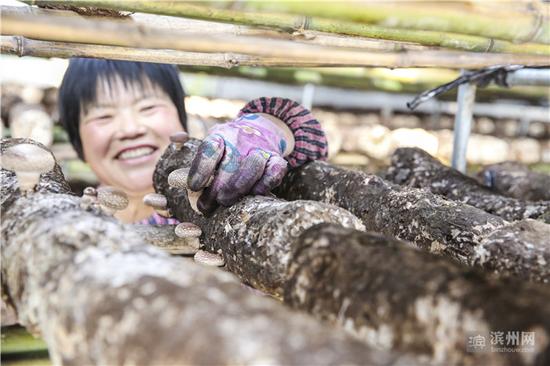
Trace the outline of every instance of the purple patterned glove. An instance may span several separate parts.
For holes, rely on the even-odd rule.
[[[191,165],[188,178],[188,185],[191,190],[196,191],[204,190],[197,203],[198,208],[205,213],[211,212],[218,204],[229,206],[235,203],[243,196],[249,193],[260,195],[265,195],[281,183],[288,169],[288,163],[282,156],[289,143],[286,139],[282,131],[266,118],[258,114],[243,114],[233,121],[215,126],[211,128],[207,137],[203,140]],[[213,175],[214,179],[210,185],[206,187]]]

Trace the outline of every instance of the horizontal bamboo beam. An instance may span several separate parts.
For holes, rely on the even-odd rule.
[[[172,49],[195,52],[236,52],[269,57],[276,57],[313,62],[317,62],[319,58],[329,59],[336,64],[342,65],[350,62],[372,64],[399,64],[402,55],[394,54],[367,54],[368,58],[363,52],[343,50],[336,50],[324,47],[311,46],[276,40],[267,40],[259,38],[227,36],[197,35],[191,35],[180,32],[160,30],[140,26],[119,21],[93,19],[77,19],[60,16],[13,16],[9,14],[2,13],[2,22],[1,27],[3,35],[20,35],[34,39],[98,44],[104,45],[160,49]]]
[[[154,49],[99,45],[80,43],[41,41],[19,36],[0,36],[1,53],[21,56],[30,56],[47,58],[52,57],[66,58],[75,57],[88,57],[145,62],[156,62],[192,66],[219,67],[229,69],[239,66],[291,67],[323,67],[340,66],[340,63],[334,64],[329,60],[309,61],[293,60],[277,57],[254,56],[229,52],[219,53],[192,52],[164,49]],[[348,66],[354,66],[353,62]]]
[[[159,49],[170,49],[195,52],[233,52],[279,59],[271,61],[270,65],[287,66],[291,62],[298,66],[370,66],[393,67],[423,67],[478,68],[499,64],[524,64],[532,66],[544,66],[550,64],[550,60],[546,57],[535,55],[507,55],[447,52],[443,51],[418,51],[387,53],[382,53],[300,44],[292,41],[272,40],[254,37],[220,36],[189,34],[182,32],[162,30],[114,20],[83,19],[63,16],[43,15],[24,15],[2,12],[1,33],[5,35],[18,35],[42,40],[68,42],[89,43],[103,45]],[[121,53],[120,60],[125,56]]]
[[[191,52],[163,49],[149,49],[100,45],[77,43],[41,41],[18,36],[0,36],[1,53],[22,56],[71,58],[72,57],[88,57],[145,62],[154,62],[184,65],[204,66],[230,68],[241,65],[256,66],[293,66],[297,64],[301,66],[316,66],[320,64],[310,63],[289,62],[283,59],[230,53],[207,53]]]
[[[483,13],[479,11],[468,11],[464,9],[450,8],[444,2],[436,4],[427,4],[419,1],[412,3],[402,2],[398,4],[378,1],[360,1],[316,1],[312,2],[290,1],[268,2],[246,1],[246,9],[254,10],[262,9],[287,13],[344,20],[414,30],[428,30],[440,32],[450,32],[501,39],[517,43],[533,41],[550,44],[550,26],[547,19],[543,19],[544,14],[530,9],[522,12],[509,9],[498,10],[493,8],[490,13]]]
[[[156,15],[144,13],[135,13],[125,18],[130,22],[144,26],[154,27],[169,30],[183,31],[190,33],[221,35],[250,36],[256,36],[279,39],[285,39],[313,45],[355,48],[377,51],[431,50],[434,47],[428,47],[409,42],[390,41],[357,36],[352,37],[309,30],[302,30],[291,33],[275,29],[270,29],[225,23],[169,16]],[[70,17],[81,17],[72,11],[46,9],[28,6],[2,6],[2,11],[12,14],[55,15],[62,15]]]
[[[503,61],[494,55],[481,55],[474,53],[459,53],[443,51],[428,51],[432,56],[416,53],[407,60],[389,64],[383,61],[376,62],[375,57],[380,54],[374,53],[369,65],[351,59],[345,62],[323,59],[314,61],[307,59],[248,55],[230,52],[219,53],[191,52],[168,49],[155,49],[100,45],[81,43],[46,41],[36,40],[20,36],[0,36],[1,53],[23,56],[71,58],[69,57],[89,57],[121,60],[168,63],[181,65],[219,67],[229,69],[240,66],[291,67],[333,67],[338,66],[355,67],[359,66],[388,67],[425,67],[430,66],[452,68],[479,68],[495,65],[495,62]],[[525,61],[550,65],[550,61],[538,56],[506,55],[511,65]],[[395,53],[396,58],[404,53]]]
[[[46,5],[50,4],[81,6],[91,6],[117,10],[186,17],[190,18],[280,29],[292,32],[294,31],[309,30],[358,36],[397,41],[413,42],[428,46],[436,46],[478,52],[498,52],[507,53],[550,54],[546,45],[527,43],[519,45],[509,42],[476,36],[436,31],[401,29],[330,19],[305,17],[286,14],[228,10],[196,5],[185,2],[174,2],[131,0],[122,1],[108,0],[81,0],[49,1],[25,0],[24,2],[30,4]]]

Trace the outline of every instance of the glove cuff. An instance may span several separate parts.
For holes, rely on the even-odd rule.
[[[326,160],[328,153],[327,139],[323,130],[318,120],[314,117],[310,111],[298,103],[289,99],[283,98],[278,98],[262,97],[251,101],[242,108],[237,117],[239,117],[245,114],[256,113],[264,113],[272,115],[283,121],[290,129],[294,135],[295,145],[293,152],[286,159],[290,166],[294,168],[300,166],[309,161],[318,160]]]

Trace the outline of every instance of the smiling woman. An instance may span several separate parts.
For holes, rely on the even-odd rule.
[[[117,186],[125,190],[130,195],[136,194],[143,195],[151,190],[152,175],[156,162],[169,143],[169,136],[183,129],[175,106],[165,92],[146,81],[141,89],[136,82],[127,88],[119,77],[109,84],[106,80],[97,84],[97,103],[82,110],[79,130],[83,148],[83,157],[96,173],[102,183]]]
[[[154,213],[153,209],[141,203],[143,196],[153,191],[152,184],[152,175],[158,159],[170,142],[170,135],[185,130],[186,120],[183,90],[179,81],[177,69],[173,66],[159,64],[87,59],[73,59],[70,63],[60,89],[60,113],[61,119],[79,156],[90,165],[102,185],[115,186],[125,191],[129,197],[128,208],[117,213],[116,217],[125,222],[133,222],[145,219]]]

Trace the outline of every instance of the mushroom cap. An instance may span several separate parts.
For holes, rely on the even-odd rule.
[[[97,194],[98,200],[101,205],[111,209],[117,210],[121,210],[127,207],[129,202],[128,198],[125,192],[121,190],[114,187],[107,186],[97,188]]]
[[[187,179],[189,172],[189,168],[180,168],[182,169],[177,169],[171,172],[168,176],[168,185],[174,188],[187,188]]]
[[[189,136],[187,132],[181,131],[173,134],[169,136],[170,141],[174,143],[178,143],[182,144],[188,141],[189,140]]]
[[[202,232],[201,228],[196,225],[192,223],[186,222],[182,223],[181,223],[176,226],[174,231],[176,235],[177,236],[181,238],[197,238],[201,236]]]
[[[55,160],[52,153],[37,145],[26,143],[21,143],[7,148],[2,155],[1,160],[2,168],[12,171],[22,172],[23,173],[27,172],[44,173],[53,169],[55,165]]]
[[[146,205],[155,209],[162,210],[166,209],[167,205],[167,200],[165,196],[161,194],[155,193],[149,193],[143,197],[143,203]]]
[[[89,186],[89,187],[84,188],[83,193],[83,195],[90,196],[97,196],[97,190],[93,187]]]
[[[226,263],[225,262],[222,256],[218,254],[207,252],[208,251],[199,250],[194,256],[194,261],[203,264],[211,266],[222,266]]]

